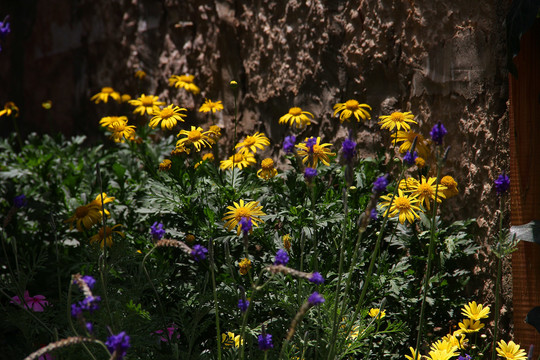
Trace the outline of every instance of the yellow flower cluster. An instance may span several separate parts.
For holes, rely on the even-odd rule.
[[[398,216],[398,220],[403,224],[407,221],[412,224],[419,216],[418,212],[424,212],[431,209],[431,203],[436,200],[439,204],[444,199],[450,198],[458,193],[457,184],[451,176],[444,176],[437,185],[435,176],[427,178],[422,175],[420,181],[410,177],[402,180],[399,185],[398,192],[392,202],[392,194],[384,195],[380,197],[383,201],[379,204],[382,209],[386,209],[384,215],[388,214],[389,217]]]
[[[451,334],[449,334],[431,344],[429,352],[427,356],[420,355],[414,348],[410,348],[411,355],[404,355],[407,360],[425,359],[430,360],[449,360],[460,355],[461,351],[469,348],[467,334],[476,333],[485,326],[479,320],[487,318],[490,312],[490,308],[477,303],[474,301],[465,305],[462,309],[462,314],[468,318],[459,323],[460,329],[455,331]],[[497,346],[496,350],[499,356],[507,360],[527,360],[527,355],[525,350],[520,348],[520,346],[511,341],[507,343],[503,340],[497,342]]]
[[[72,230],[75,225],[79,232],[91,229],[93,226],[102,222],[103,216],[110,216],[110,212],[106,209],[104,209],[104,205],[115,200],[115,197],[109,197],[105,192],[97,195],[95,199],[88,204],[77,207],[74,214],[69,218],[64,221],[64,223],[69,223]],[[102,249],[105,243],[110,247],[112,244],[112,234],[115,233],[124,237],[124,233],[116,230],[115,229],[123,225],[118,224],[112,227],[106,226],[105,228],[101,227],[98,233],[90,238],[90,243],[100,243]]]

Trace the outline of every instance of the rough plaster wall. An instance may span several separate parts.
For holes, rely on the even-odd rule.
[[[375,119],[396,110],[413,111],[425,136],[437,121],[442,121],[449,131],[448,141],[452,148],[446,168],[459,182],[461,197],[448,202],[457,218],[478,217],[481,230],[478,242],[487,246],[478,254],[477,279],[471,286],[485,300],[492,301],[493,256],[488,249],[494,235],[497,204],[491,187],[492,181],[502,169],[506,169],[508,156],[507,77],[504,67],[504,29],[502,24],[508,1],[371,0],[367,1],[279,0],[234,1],[136,0],[97,1],[41,0],[28,3],[29,9],[3,7],[5,12],[16,9],[21,17],[33,17],[33,21],[13,19],[24,32],[15,29],[10,48],[0,56],[0,66],[13,72],[0,72],[0,81],[7,85],[0,90],[0,101],[8,100],[8,94],[25,107],[21,122],[27,129],[47,131],[40,102],[50,97],[54,102],[52,124],[68,133],[95,133],[99,117],[120,111],[122,107],[112,104],[95,106],[87,100],[103,86],[113,86],[124,93],[137,94],[142,90],[133,77],[135,70],[144,69],[149,75],[144,84],[146,92],[188,108],[192,121],[207,122],[196,111],[205,97],[223,100],[226,108],[218,120],[222,126],[232,130],[233,96],[227,85],[233,79],[239,81],[240,132],[265,131],[271,138],[281,140],[287,133],[276,121],[294,105],[314,113],[319,126],[307,130],[309,134],[325,134],[326,141],[341,140],[345,135],[332,115],[332,105],[353,98],[371,105],[374,120],[358,127],[361,155],[368,155],[389,143],[389,135],[378,130]],[[168,76],[183,73],[194,73],[203,95],[196,97],[168,86]],[[509,274],[505,279],[505,309],[511,308],[511,280]],[[280,143],[275,143],[272,155],[278,156]],[[23,70],[14,64],[21,61],[25,64]]]

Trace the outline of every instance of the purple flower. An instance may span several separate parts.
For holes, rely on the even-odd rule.
[[[82,280],[85,282],[90,289],[93,289],[96,282],[95,278],[92,278],[94,277],[88,275],[84,275],[83,277],[82,275]]]
[[[6,16],[6,18],[2,21],[0,21],[0,39],[3,40],[4,40],[8,33],[9,34],[11,31],[10,24],[8,21],[8,16]]]
[[[317,138],[313,137],[311,137],[305,141],[305,144],[309,151],[309,153],[313,153],[313,147],[317,142]]]
[[[160,340],[163,342],[169,342],[173,337],[174,332],[178,330],[178,326],[173,323],[170,327],[167,327],[167,337],[163,336],[160,336]],[[154,333],[160,335],[164,333],[164,331],[160,329],[160,330],[155,331]],[[177,339],[181,338],[180,337],[180,334],[177,333],[176,338]]]
[[[379,177],[374,181],[373,186],[372,192],[375,194],[379,194],[385,191],[387,186],[388,186],[388,179],[386,174],[384,175]]]
[[[269,349],[273,348],[272,337],[272,335],[263,333],[264,334],[259,335],[258,338],[258,346],[260,350],[265,351],[269,350]]]
[[[324,303],[325,301],[324,297],[317,292],[315,291],[309,296],[308,301],[310,305],[315,306]]]
[[[347,138],[343,141],[342,146],[342,153],[345,160],[350,161],[356,154],[356,146],[357,144],[352,140]]]
[[[71,304],[71,313],[72,317],[77,318],[81,316],[82,316],[82,311],[81,307],[77,304]]]
[[[242,217],[239,223],[244,234],[246,234],[250,232],[252,228],[252,222],[251,218],[247,217]]]
[[[415,150],[413,154],[410,153],[410,151],[407,151],[402,160],[410,166],[414,165],[415,163],[416,158],[418,157],[418,154]]]
[[[460,355],[457,360],[471,360],[471,356],[467,354],[465,354],[465,357],[464,357]]]
[[[162,238],[165,234],[165,230],[163,229],[163,225],[162,223],[154,222],[150,229],[152,236],[154,240],[161,240]]]
[[[39,358],[38,356],[38,360],[54,360],[55,358],[54,356],[49,353],[45,353],[45,354],[40,356]]]
[[[378,213],[376,208],[373,208],[370,213],[370,216],[372,220],[376,220],[378,216]]]
[[[191,254],[193,256],[194,260],[198,262],[202,260],[206,259],[206,255],[208,252],[208,251],[204,246],[197,244],[195,245],[194,245],[192,249]]]
[[[283,148],[286,153],[291,153],[294,149],[296,138],[296,137],[292,135],[290,136],[285,137],[283,144]]]
[[[443,138],[447,133],[447,131],[440,121],[431,129],[430,135],[432,139],[436,144],[441,145],[443,140]]]
[[[27,199],[25,195],[24,194],[20,194],[22,195],[15,196],[13,200],[13,205],[17,208],[21,208],[26,206],[27,204]]]
[[[275,256],[274,266],[275,265],[285,265],[288,263],[289,259],[288,253],[285,250],[281,249],[279,250],[278,250]]]
[[[105,344],[107,348],[111,354],[116,353],[116,359],[122,360],[126,354],[127,350],[130,346],[130,337],[123,331],[118,334],[109,336]]]
[[[87,329],[88,333],[92,334],[93,332],[93,328],[94,330],[93,324],[91,322],[87,322],[85,325],[86,329]]]
[[[249,306],[250,302],[248,300],[240,299],[239,299],[238,303],[238,307],[241,311],[242,312],[246,312]]]
[[[510,179],[504,172],[494,181],[495,187],[495,189],[498,195],[501,195],[507,192],[510,186]]]
[[[101,297],[99,296],[88,296],[80,302],[79,303],[80,308],[83,310],[89,311],[91,313],[99,309],[99,302],[101,301]]]
[[[316,169],[308,167],[307,166],[304,172],[304,176],[306,180],[311,181],[314,177],[318,175],[318,173]]]
[[[310,277],[309,281],[316,284],[322,284],[324,283],[324,279],[320,273],[318,272],[313,272]]]
[[[10,303],[22,305],[24,304],[24,307],[35,312],[44,312],[44,307],[48,305],[48,301],[46,301],[46,297],[42,295],[36,295],[32,297],[30,296],[28,291],[24,291],[24,302],[17,296],[12,297]]]

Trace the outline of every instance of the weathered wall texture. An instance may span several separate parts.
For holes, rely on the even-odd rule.
[[[448,141],[452,148],[446,169],[459,181],[461,198],[449,201],[457,218],[478,217],[482,229],[480,243],[490,244],[497,207],[491,183],[498,173],[507,167],[508,152],[507,115],[507,80],[503,21],[508,1],[373,0],[364,1],[304,0],[220,0],[106,1],[84,0],[38,0],[0,6],[0,10],[14,14],[14,31],[8,42],[8,49],[0,54],[0,103],[13,98],[23,109],[21,122],[27,130],[48,131],[47,121],[68,133],[96,133],[98,118],[121,110],[119,106],[91,103],[88,98],[103,86],[112,86],[124,93],[137,94],[141,90],[132,74],[139,68],[149,73],[144,88],[162,99],[189,108],[191,117],[206,121],[195,112],[205,97],[223,101],[227,109],[220,118],[220,125],[232,129],[233,96],[227,85],[233,78],[240,83],[241,132],[264,131],[274,139],[282,139],[287,133],[277,121],[293,104],[313,113],[321,126],[308,131],[324,134],[326,140],[342,139],[345,134],[332,114],[332,105],[353,98],[372,105],[374,121],[359,127],[360,154],[369,154],[389,144],[389,135],[377,129],[376,118],[396,110],[413,111],[425,136],[438,120],[449,129]],[[168,86],[169,75],[193,73],[203,95],[196,97]],[[476,270],[487,293],[491,294],[492,284],[482,280],[493,275],[486,265],[493,255],[484,249]],[[50,98],[54,104],[49,121],[40,104]],[[274,147],[274,156],[280,150],[278,142]]]

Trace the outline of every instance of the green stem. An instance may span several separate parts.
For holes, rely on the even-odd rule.
[[[220,330],[219,311],[217,295],[215,276],[214,269],[213,245],[212,239],[210,240],[209,247],[210,270],[211,274],[213,294],[214,299],[215,321],[216,325],[217,343],[218,356],[218,360],[221,360],[222,356],[221,351],[221,343],[220,338],[221,332]]]
[[[402,167],[401,172],[399,176],[387,209],[385,213],[379,234],[377,238],[374,250],[371,257],[369,267],[363,283],[360,297],[352,317],[349,321],[345,334],[349,334],[359,313],[365,297],[367,293],[367,289],[371,279],[374,269],[374,265],[377,258],[386,226],[389,217],[390,209],[398,192],[400,182],[404,176],[405,167]],[[361,240],[366,225],[360,227],[349,271],[349,275],[347,280],[345,293],[342,296],[344,302],[348,293],[352,279],[352,273],[356,265],[356,261]],[[332,350],[328,359],[330,360],[335,352],[335,344],[332,344]],[[344,304],[343,302],[341,311],[344,312]],[[370,216],[366,211],[365,216]],[[339,341],[339,345],[341,346],[342,341]]]
[[[430,240],[429,249],[426,272],[424,280],[422,300],[420,316],[420,321],[418,329],[417,339],[416,344],[416,357],[418,358],[419,354],[419,350],[422,333],[424,322],[425,310],[427,294],[428,293],[429,281],[431,277],[432,263],[432,259],[434,255],[435,248],[436,228],[436,217],[438,205],[438,199],[439,181],[442,164],[440,162],[440,155],[437,161],[437,174],[436,181],[435,196],[431,221],[430,232]]]

